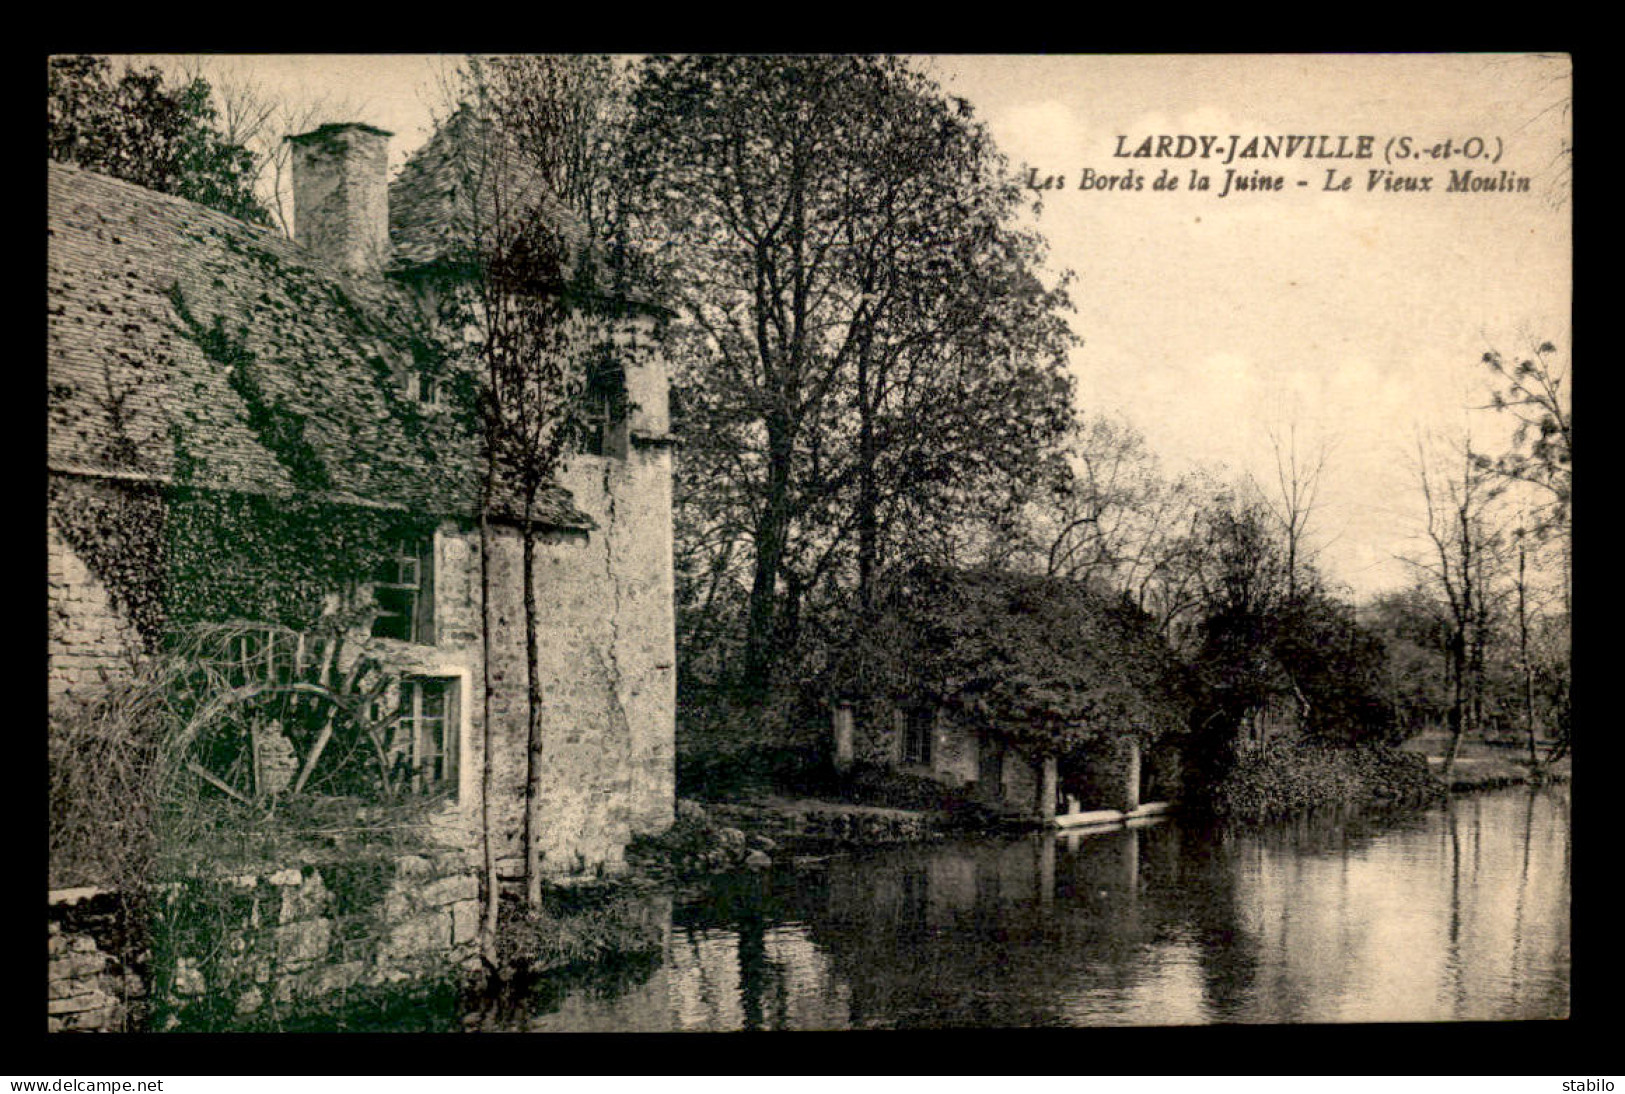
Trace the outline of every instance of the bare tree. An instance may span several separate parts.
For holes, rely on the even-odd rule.
[[[1479,729],[1482,712],[1485,651],[1489,641],[1494,582],[1503,544],[1489,505],[1502,493],[1500,487],[1481,466],[1469,439],[1444,458],[1429,452],[1420,437],[1417,443],[1416,472],[1425,507],[1426,558],[1405,560],[1427,574],[1444,596],[1449,612],[1448,671],[1451,694],[1449,725],[1451,738],[1442,773],[1447,779],[1458,757],[1462,737],[1469,728]]]
[[[310,131],[322,124],[357,120],[368,111],[365,101],[353,95],[325,93],[308,98],[279,94],[231,60],[207,56],[179,57],[176,69],[187,79],[199,77],[208,81],[218,116],[218,126],[230,142],[251,150],[254,157],[250,180],[256,197],[271,212],[280,230],[291,239],[293,232],[291,147],[286,138]]]
[[[1130,571],[1148,546],[1143,524],[1156,522],[1156,505],[1163,487],[1154,456],[1146,448],[1143,437],[1128,424],[1096,416],[1074,427],[1066,479],[1057,484],[1036,518],[1046,574],[1086,582],[1132,582]]]
[[[1074,425],[1063,474],[1030,499],[1001,561],[1121,593],[1155,621],[1161,633],[1171,640],[1202,602],[1203,512],[1223,490],[1210,471],[1195,470],[1173,478],[1165,475],[1141,434],[1126,422],[1097,415]]]
[[[1308,529],[1316,514],[1322,476],[1330,450],[1329,444],[1323,441],[1308,451],[1300,451],[1297,421],[1289,423],[1285,439],[1273,425],[1268,429],[1276,470],[1275,490],[1271,492],[1255,482],[1258,495],[1270,513],[1281,526],[1286,553],[1288,600],[1295,600],[1298,592],[1298,576],[1303,564],[1310,561],[1307,545]]]
[[[527,901],[532,908],[540,905],[544,712],[536,578],[537,509],[539,498],[567,464],[590,374],[630,352],[613,309],[596,296],[592,253],[604,227],[607,196],[603,131],[613,111],[614,71],[607,58],[530,56],[471,59],[450,84],[452,115],[445,122],[458,178],[454,236],[466,250],[464,265],[476,275],[460,321],[473,336],[482,382],[483,435],[487,454],[482,521],[482,593],[489,616],[493,511],[516,508],[521,540],[527,694],[526,783],[523,834]],[[487,918],[494,923],[497,910],[490,830],[490,760],[482,772],[488,884]],[[486,682],[486,749],[489,757],[491,679]]]

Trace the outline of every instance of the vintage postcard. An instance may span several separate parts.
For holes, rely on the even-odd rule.
[[[1562,1020],[1570,1015],[1572,60],[1560,54],[1371,55],[67,55],[48,58],[49,1030],[687,1032]]]

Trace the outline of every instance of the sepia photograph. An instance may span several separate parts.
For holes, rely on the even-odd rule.
[[[1565,54],[174,54],[47,56],[48,1033],[645,1033],[1548,1022],[1571,1019],[1572,59]]]

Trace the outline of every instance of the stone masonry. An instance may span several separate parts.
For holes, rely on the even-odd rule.
[[[480,886],[464,852],[435,851],[378,860],[270,868],[233,876],[188,879],[162,887],[147,976],[121,966],[103,923],[67,915],[65,903],[53,903],[49,927],[49,1031],[127,1029],[136,1011],[165,1014],[164,1026],[182,1028],[188,1010],[205,1002],[243,1019],[270,1005],[295,1011],[306,1005],[323,1005],[338,992],[452,973],[476,963]]]
[[[314,131],[289,138],[295,158],[294,171],[295,240],[338,269],[353,274],[378,274],[389,260],[387,154],[389,133],[363,124],[325,125]]]
[[[675,662],[670,529],[671,451],[662,441],[667,428],[663,369],[659,362],[628,366],[632,442],[625,458],[575,455],[561,481],[597,526],[587,533],[546,533],[538,545],[536,565],[544,702],[543,870],[551,875],[622,870],[624,846],[633,835],[663,831],[673,820],[675,781]],[[491,563],[495,605],[494,784],[502,871],[512,877],[522,873],[519,859],[526,761],[526,671],[523,635],[522,546],[517,528],[501,528]],[[436,598],[442,644],[461,648],[476,684],[480,679],[478,532],[471,530],[441,537]],[[475,701],[463,753],[470,772],[480,766],[482,711]],[[478,787],[465,784],[465,817],[478,817]]]
[[[115,955],[107,930],[93,929],[94,917],[86,915],[80,907],[94,898],[89,891],[70,892],[52,905],[48,936],[47,991],[47,1031],[112,1031],[127,1028],[132,1010],[146,995],[145,981],[133,970],[126,969]]]
[[[53,522],[48,522],[47,555],[48,609],[48,699],[54,705],[75,696],[89,694],[129,671],[131,653],[141,648],[135,628],[114,609],[107,587],[95,576],[62,537]]]

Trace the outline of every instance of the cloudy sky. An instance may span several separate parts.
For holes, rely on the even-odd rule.
[[[1561,151],[1569,133],[1567,59],[1531,56],[953,56],[917,59],[948,90],[972,102],[1013,164],[1063,181],[1043,193],[1035,222],[1051,243],[1051,267],[1075,272],[1073,327],[1083,340],[1072,361],[1082,408],[1128,418],[1172,472],[1201,463],[1274,481],[1272,438],[1295,430],[1301,450],[1328,449],[1319,512],[1310,533],[1326,573],[1358,595],[1404,582],[1408,571],[1394,556],[1414,549],[1420,502],[1411,466],[1418,430],[1472,431],[1478,445],[1495,446],[1506,424],[1464,409],[1485,400],[1483,353],[1492,347],[1513,354],[1542,339],[1569,349],[1572,213]],[[210,58],[210,67],[240,72],[293,99],[330,96],[352,117],[392,130],[394,163],[426,138],[445,57],[328,55]],[[1284,191],[1218,194],[1225,183],[1223,159],[1117,158],[1149,137],[1183,135],[1220,137],[1291,136],[1374,137],[1371,160],[1238,159],[1229,166],[1284,178]],[[1528,193],[1448,193],[1449,169],[1471,167],[1529,178]],[[1432,177],[1431,192],[1368,190],[1369,170]],[[1384,162],[1389,140],[1405,137],[1416,151],[1452,140],[1452,158]],[[1131,168],[1148,179],[1141,190],[1078,189],[1084,171],[1121,175]],[[1193,167],[1212,179],[1208,192],[1151,190],[1164,165],[1185,185]],[[1500,163],[1470,162],[1458,150],[1473,137],[1500,153]],[[1353,179],[1348,191],[1325,190],[1328,167]]]

